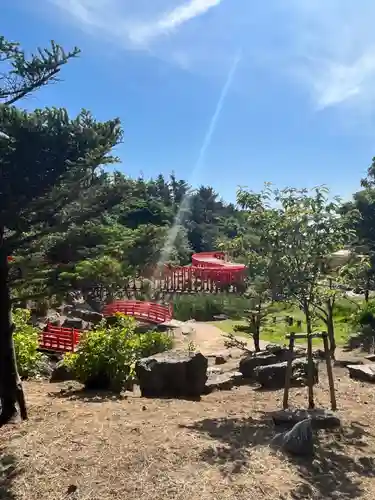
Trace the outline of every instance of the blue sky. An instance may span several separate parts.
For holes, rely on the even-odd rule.
[[[120,116],[124,129],[124,142],[116,151],[123,161],[120,167],[126,174],[150,176],[175,171],[178,176],[213,186],[228,201],[234,200],[237,185],[245,185],[252,189],[260,189],[266,180],[279,186],[311,187],[318,184],[327,184],[334,193],[347,198],[356,190],[375,152],[375,33],[373,29],[375,6],[372,0],[362,0],[358,3],[348,0],[174,0],[3,0],[1,12],[1,31],[7,38],[20,41],[28,51],[53,39],[68,49],[77,44],[82,50],[81,57],[67,65],[62,72],[63,82],[47,87],[21,103],[29,109],[46,106],[65,106],[73,115],[83,107],[91,110],[99,120]],[[210,143],[198,169],[193,173],[208,128],[235,57],[240,51],[241,57],[229,88]]]

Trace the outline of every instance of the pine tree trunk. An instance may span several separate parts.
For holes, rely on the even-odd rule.
[[[7,424],[17,414],[16,405],[17,401],[20,408],[20,413],[23,420],[27,419],[27,413],[21,381],[18,373],[13,341],[13,324],[11,314],[11,306],[10,293],[8,283],[8,258],[3,239],[3,228],[0,227],[0,397],[1,403],[0,426]]]

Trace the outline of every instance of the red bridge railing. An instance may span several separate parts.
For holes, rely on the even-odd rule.
[[[60,352],[74,352],[79,341],[82,331],[72,328],[58,327],[48,323],[44,329],[40,334],[39,341],[39,345],[40,349],[53,351]]]
[[[126,315],[136,317],[134,318],[158,324],[170,321],[173,317],[173,309],[171,305],[167,306],[155,303],[149,302],[130,300],[118,300],[104,307],[103,314],[106,317],[111,316],[118,312],[122,313]]]

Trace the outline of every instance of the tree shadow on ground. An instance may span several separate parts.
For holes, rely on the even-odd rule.
[[[57,392],[51,392],[47,395],[52,398],[66,399],[72,401],[81,401],[84,403],[88,402],[91,403],[100,403],[114,401],[121,401],[127,399],[127,395],[122,393],[120,394],[109,391],[99,390],[96,391],[92,390],[87,390],[84,388],[77,389],[77,388],[64,388]]]
[[[375,457],[365,453],[369,440],[374,440],[374,436],[360,424],[353,421],[349,426],[333,432],[319,431],[316,436],[315,453],[313,457],[306,458],[296,457],[284,454],[284,458],[294,465],[301,479],[301,483],[290,493],[293,499],[335,499],[346,500],[359,498],[363,495],[362,477],[375,477]],[[248,464],[251,454],[251,449],[261,446],[271,446],[271,441],[274,435],[281,430],[274,428],[270,415],[265,414],[260,418],[237,419],[233,418],[205,419],[184,427],[194,431],[202,433],[223,443],[219,446],[206,448],[201,454],[201,459],[210,464],[219,466],[223,474],[227,476],[232,474],[241,473]]]
[[[250,456],[250,449],[259,446],[265,446],[269,444],[274,434],[272,420],[250,418],[246,419],[227,418],[211,419],[206,419],[198,421],[191,425],[181,427],[208,435],[210,437],[223,443],[224,444],[214,447],[209,447],[201,453],[202,460],[212,465],[216,464],[223,467],[222,472],[226,475],[231,474],[240,473],[247,463]]]
[[[16,458],[12,455],[7,453],[6,450],[0,448],[0,500],[15,500],[16,498],[12,490],[12,483],[18,472],[17,469]]]

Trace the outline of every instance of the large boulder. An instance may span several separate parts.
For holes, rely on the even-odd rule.
[[[263,366],[258,366],[254,371],[254,380],[259,383],[261,387],[268,389],[278,389],[284,387],[287,367],[287,361],[275,364]],[[307,385],[308,375],[308,360],[297,359],[292,361],[292,369],[291,386],[302,386]],[[313,360],[313,375],[314,384],[318,383],[318,363]]]
[[[169,351],[169,352],[158,354],[139,360],[136,365],[136,372],[142,396],[147,397],[198,397],[205,392],[205,386],[207,379],[207,372],[208,362],[207,358],[200,353],[195,353],[191,354],[183,352],[177,352]]]

